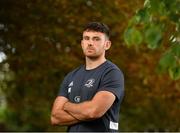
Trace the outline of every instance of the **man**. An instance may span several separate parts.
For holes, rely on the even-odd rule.
[[[83,31],[83,35],[81,43],[82,49],[85,56],[85,65],[83,65],[68,74],[65,78],[61,86],[60,92],[55,101],[52,109],[51,120],[52,125],[67,125],[69,132],[117,132],[118,130],[119,112],[124,93],[124,80],[123,75],[119,68],[110,61],[106,60],[105,55],[105,51],[109,49],[111,45],[111,41],[109,39],[109,28],[104,24],[97,22],[92,22],[86,25]]]

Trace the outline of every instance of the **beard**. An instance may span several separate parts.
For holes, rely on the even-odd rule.
[[[95,53],[97,52],[93,50],[92,53],[89,53],[85,51],[84,54],[85,56],[91,60],[97,60],[103,55],[101,54]]]
[[[102,54],[103,56],[103,51],[96,50],[94,47],[90,46],[85,49],[83,49],[83,52],[85,56],[91,60],[99,60],[97,59],[101,58]]]
[[[99,56],[94,56],[96,55],[92,56],[85,56],[91,60],[97,60],[101,57]]]

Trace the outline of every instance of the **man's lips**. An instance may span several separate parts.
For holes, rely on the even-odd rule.
[[[93,52],[95,50],[93,49],[87,49],[87,52]]]
[[[87,48],[87,50],[91,50],[90,51],[94,50],[94,48]]]

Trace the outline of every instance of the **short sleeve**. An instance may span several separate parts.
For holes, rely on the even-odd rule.
[[[100,85],[100,87],[98,91],[108,91],[112,93],[116,96],[118,100],[122,100],[122,99],[124,95],[124,77],[121,71],[117,69],[113,69],[111,70],[106,73],[105,74],[102,78]]]
[[[68,83],[69,73],[64,79],[62,83],[61,84],[58,96],[64,96],[64,97],[68,98]]]

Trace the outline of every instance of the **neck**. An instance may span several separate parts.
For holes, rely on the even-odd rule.
[[[90,70],[95,68],[102,64],[106,61],[106,58],[104,57],[99,58],[95,59],[93,59],[86,57],[86,70]]]

